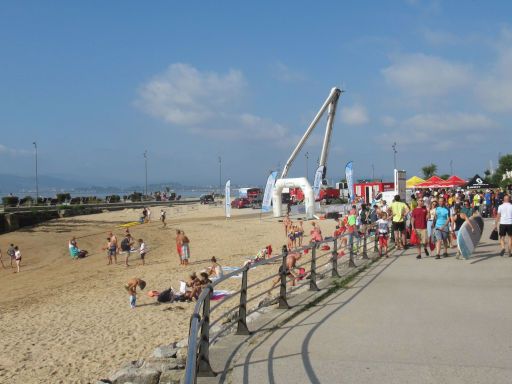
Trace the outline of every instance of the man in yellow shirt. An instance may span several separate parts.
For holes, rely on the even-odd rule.
[[[402,202],[399,195],[396,195],[392,204],[391,203],[392,219],[392,229],[394,232],[394,237],[397,250],[398,249],[404,249],[406,244],[406,234],[405,227],[406,217],[409,210],[406,204]]]

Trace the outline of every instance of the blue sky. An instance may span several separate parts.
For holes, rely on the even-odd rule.
[[[512,48],[511,1],[396,1],[320,2],[300,1],[220,2],[48,1],[1,2],[0,9],[0,172],[28,176],[33,174],[33,140],[38,142],[40,173],[103,183],[143,183],[144,174],[144,149],[149,153],[149,182],[176,181],[188,184],[218,184],[218,155],[222,156],[223,174],[237,184],[263,184],[270,169],[282,165],[333,86],[343,87],[328,163],[328,179],[341,177],[346,161],[354,160],[355,177],[371,177],[373,163],[376,177],[391,178],[393,163],[392,142],[397,141],[398,165],[411,175],[419,173],[422,166],[434,161],[442,173],[449,173],[452,159],[454,172],[467,178],[486,169],[511,148],[512,86]],[[325,124],[323,120],[289,174],[302,177],[306,172],[305,150],[310,153],[309,176],[313,175]]]

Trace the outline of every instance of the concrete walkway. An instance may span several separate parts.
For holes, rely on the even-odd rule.
[[[466,261],[457,260],[453,257],[437,260],[432,257],[420,260],[415,259],[415,249],[374,264],[353,282],[350,288],[337,293],[296,317],[281,328],[260,334],[245,345],[232,364],[226,379],[228,383],[436,383],[512,383],[512,258],[498,256],[498,243],[488,240],[492,224],[487,221],[482,243],[473,259]]]

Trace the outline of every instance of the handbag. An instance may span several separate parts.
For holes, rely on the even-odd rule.
[[[409,245],[416,245],[418,244],[418,240],[416,230],[412,229],[411,232],[410,239],[409,243],[411,244]]]
[[[490,236],[490,240],[499,240],[499,235],[497,229],[495,229],[491,232]]]
[[[433,241],[432,237],[430,237],[429,242],[429,247],[431,251],[434,251],[436,246],[434,241]]]

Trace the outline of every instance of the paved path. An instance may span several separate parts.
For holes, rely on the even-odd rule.
[[[486,221],[487,227],[475,258],[467,261],[458,261],[454,257],[438,260],[431,258],[416,260],[413,251],[375,263],[358,278],[349,289],[336,294],[295,318],[278,330],[260,335],[249,343],[235,362],[226,382],[233,383],[435,383],[512,383],[512,258],[497,256],[498,243],[488,241],[491,223]]]

